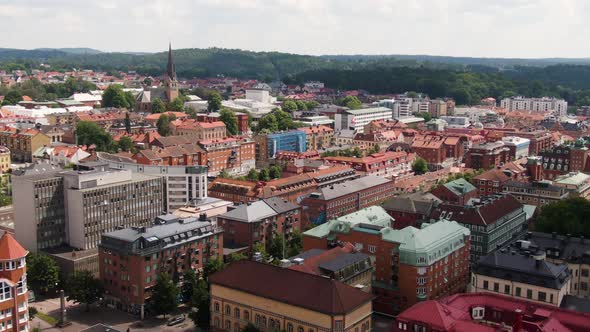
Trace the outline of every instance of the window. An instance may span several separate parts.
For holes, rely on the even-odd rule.
[[[407,324],[402,322],[398,322],[398,329],[401,330],[407,330]]]
[[[226,320],[225,323],[225,327],[226,331],[231,331],[231,322],[228,320]]]
[[[587,269],[581,269],[581,276],[584,277],[588,277],[589,275],[589,270]]]
[[[519,297],[521,296],[521,289],[520,287],[516,287],[515,290],[515,295]]]
[[[499,292],[499,283],[494,282],[494,290],[495,292]]]
[[[304,332],[304,328],[301,326],[298,327],[298,332]]]
[[[243,317],[244,315],[244,320],[248,321],[249,319],[249,312],[245,310],[244,309]]]
[[[489,282],[486,280],[484,280],[483,283],[483,289],[487,289],[485,290],[489,289]]]
[[[344,329],[344,325],[342,320],[336,320],[335,323],[335,329],[338,330],[342,330]]]
[[[544,302],[546,302],[546,293],[544,292],[540,292],[539,290],[538,295],[538,300]]]
[[[368,248],[369,252],[374,253],[376,252],[376,246],[372,245],[368,245]]]
[[[146,278],[146,283],[150,283],[151,282],[151,278],[152,277],[148,276]]]
[[[504,289],[504,293],[506,294],[510,294],[510,287],[509,285],[505,285]]]
[[[531,289],[527,289],[527,297],[528,299],[532,299],[533,295],[533,293]]]
[[[235,318],[239,319],[240,317],[240,310],[239,308],[235,308],[234,310],[234,314]]]
[[[293,325],[292,323],[288,323],[287,326],[287,332],[293,332]]]
[[[12,294],[10,285],[8,283],[4,282],[0,282],[0,301],[1,301],[12,298]]]
[[[485,312],[483,307],[474,307],[472,310],[472,318],[475,319],[482,319],[484,318],[484,314]]]
[[[231,309],[229,305],[226,305],[225,308],[225,313],[226,315],[230,315],[231,313]]]
[[[580,289],[585,291],[588,290],[588,283],[586,282],[581,282],[580,285]]]
[[[17,284],[17,292],[18,294],[22,294],[26,292],[27,291],[26,274],[25,273],[20,279]]]
[[[220,308],[220,304],[217,302],[215,302],[214,306],[214,310],[215,312],[219,312]]]

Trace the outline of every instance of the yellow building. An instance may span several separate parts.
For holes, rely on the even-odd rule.
[[[7,147],[10,151],[12,160],[22,162],[33,162],[33,153],[38,149],[44,146],[48,146],[51,142],[51,138],[36,129],[18,130],[15,128],[5,127],[0,130],[0,145]]]
[[[211,325],[214,331],[240,331],[249,323],[253,324],[263,331],[310,332],[339,331],[365,332],[371,330],[372,295],[335,280],[315,275],[283,268],[277,266],[244,260],[234,263],[225,269],[211,276],[209,280],[211,287]]]
[[[0,146],[0,172],[3,173],[7,172],[10,169],[11,165],[11,160],[10,151],[8,148]]]

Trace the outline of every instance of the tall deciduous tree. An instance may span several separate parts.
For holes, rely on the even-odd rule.
[[[86,145],[90,145],[94,144],[98,151],[110,151],[113,147],[113,143],[111,135],[108,133],[96,123],[87,121],[79,121],[76,127],[76,136],[78,144]]]
[[[59,268],[53,259],[47,255],[43,254],[34,254],[32,253],[27,256],[27,278],[28,286],[37,294],[45,295],[56,289],[59,281]]]
[[[234,112],[228,109],[224,108],[222,108],[220,112],[220,120],[226,125],[226,129],[229,134],[232,135],[237,135],[238,131],[238,123],[237,118]]]
[[[104,290],[101,281],[93,276],[92,272],[84,270],[85,271],[76,271],[67,282],[66,292],[68,301],[73,301],[76,303],[84,303],[88,312],[90,308],[90,304],[95,302],[101,298]]]
[[[208,98],[208,103],[207,108],[208,112],[214,112],[220,110],[222,105],[222,100],[221,96],[218,92],[214,91],[213,93],[212,91]]]
[[[179,291],[175,284],[172,281],[170,277],[167,273],[162,272],[158,274],[156,282],[152,290],[152,294],[150,302],[151,306],[155,314],[163,314],[164,317],[168,314],[172,312],[176,309],[178,304],[177,302]]]
[[[164,103],[161,99],[157,98],[155,98],[152,102],[152,107],[151,109],[152,113],[162,113],[165,111],[166,107]]]
[[[122,151],[129,152],[133,149],[134,145],[134,144],[131,138],[124,136],[119,139],[118,146]]]
[[[197,287],[198,277],[194,269],[190,269],[183,273],[183,278],[181,290],[182,298],[186,301],[192,301],[193,297],[193,293],[196,287]]]
[[[103,92],[102,99],[102,106],[105,107],[128,108],[132,108],[133,104],[130,104],[129,96],[123,90],[122,86],[118,84],[112,84]]]
[[[298,106],[294,101],[290,100],[286,100],[282,105],[282,109],[287,112],[291,112],[289,113],[296,111],[298,108]]]
[[[538,217],[535,223],[535,229],[539,231],[548,233],[555,232],[562,235],[569,234],[576,236],[583,236],[586,238],[590,237],[590,201],[581,197],[569,198],[542,206]]]
[[[426,161],[422,158],[418,157],[419,158],[416,158],[412,165],[412,169],[414,172],[414,173],[419,175],[422,174],[426,173],[428,170],[428,166]]]
[[[159,118],[156,124],[158,133],[163,136],[167,136],[169,135],[171,131],[170,124],[170,119],[168,115],[166,114],[162,114]]]

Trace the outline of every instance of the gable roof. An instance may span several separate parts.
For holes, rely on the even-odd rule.
[[[445,187],[449,190],[455,195],[458,196],[462,196],[466,194],[478,190],[473,185],[464,179],[460,178],[449,182],[443,185]]]
[[[431,219],[447,219],[456,221],[463,224],[470,224],[484,226],[492,224],[498,221],[503,217],[517,210],[523,210],[523,205],[515,198],[511,195],[507,194],[491,196],[478,199],[472,199],[469,204],[463,206],[450,204],[442,204],[432,212]]]
[[[266,202],[262,201],[258,201],[250,203],[243,204],[217,217],[239,221],[248,222],[255,222],[273,216],[277,214],[277,212],[269,206]]]
[[[368,303],[373,299],[372,295],[338,281],[311,274],[283,268],[277,266],[246,260],[231,263],[227,268],[212,275],[209,280],[212,285],[219,285],[258,296],[329,315],[336,315],[349,313],[363,305]]]

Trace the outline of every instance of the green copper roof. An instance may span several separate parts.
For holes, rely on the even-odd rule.
[[[351,228],[362,229],[362,227],[355,227],[361,224],[379,227],[389,227],[393,224],[393,219],[381,206],[372,206],[327,222],[321,225],[315,227],[305,232],[304,235],[320,238],[326,237],[331,232],[344,233],[348,233]]]
[[[477,190],[473,185],[461,177],[460,179],[454,180],[444,184],[445,187],[451,191],[456,195],[461,196],[472,191]]]
[[[396,230],[389,228],[385,228],[381,230],[383,240],[391,242],[399,243],[400,261],[407,264],[416,265],[429,265],[453,252],[457,249],[464,246],[464,237],[470,234],[470,230],[453,221],[443,220],[432,224],[423,224],[422,230],[411,226],[400,230]]]

